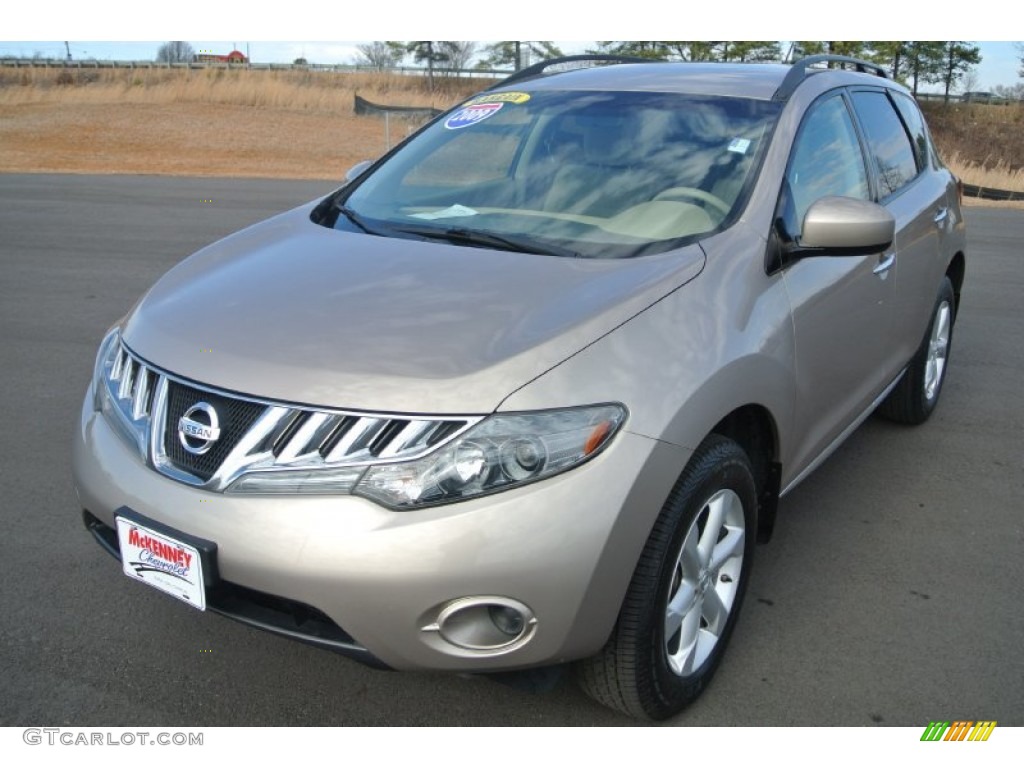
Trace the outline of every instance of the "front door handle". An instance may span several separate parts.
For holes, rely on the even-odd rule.
[[[896,258],[895,252],[893,252],[879,257],[882,259],[873,269],[873,274],[884,276],[893,265]]]

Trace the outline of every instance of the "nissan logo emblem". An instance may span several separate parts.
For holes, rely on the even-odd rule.
[[[205,402],[198,402],[187,410],[178,422],[178,437],[185,450],[194,455],[201,455],[207,452],[220,436],[219,420],[215,409],[209,404]]]

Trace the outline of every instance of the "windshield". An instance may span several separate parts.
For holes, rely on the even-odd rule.
[[[619,258],[665,250],[715,231],[739,212],[779,108],[775,103],[723,97],[696,97],[670,93],[608,92],[505,91],[475,97],[427,127],[360,184],[340,192],[326,226],[386,236],[437,239],[464,245],[597,258]]]

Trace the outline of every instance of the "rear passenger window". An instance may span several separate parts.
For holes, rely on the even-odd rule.
[[[885,93],[872,91],[857,91],[852,94],[855,109],[866,134],[869,151],[878,173],[881,197],[885,198],[896,192],[912,180],[917,175],[918,169],[915,153],[903,124]]]
[[[922,170],[928,165],[929,153],[928,135],[925,126],[924,120],[918,107],[912,98],[902,93],[893,93],[892,98],[911,136],[917,162],[918,169]]]

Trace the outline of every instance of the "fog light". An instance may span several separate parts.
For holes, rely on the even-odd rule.
[[[498,629],[503,633],[511,637],[517,637],[522,633],[525,623],[523,615],[513,608],[503,605],[492,605],[488,607],[488,612],[491,620]]]
[[[435,621],[421,628],[428,633],[452,646],[479,654],[493,654],[504,653],[520,647],[532,638],[536,629],[537,621],[532,612],[525,604],[510,598],[495,596],[481,596],[456,599],[444,605],[440,610]]]

